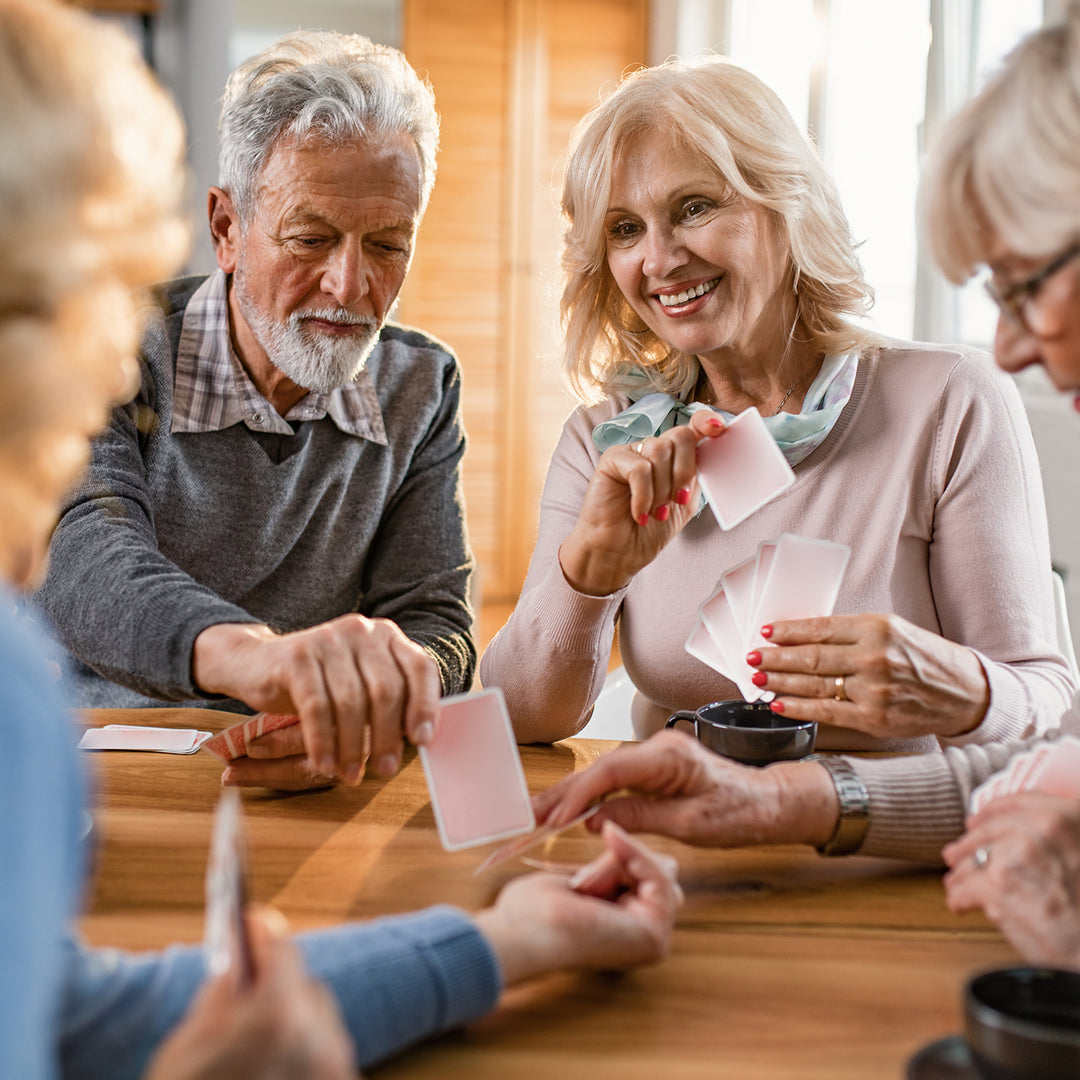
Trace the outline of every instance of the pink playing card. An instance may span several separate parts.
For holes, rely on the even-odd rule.
[[[719,437],[703,439],[697,446],[698,477],[705,496],[722,529],[733,528],[793,484],[794,475],[777,444],[770,434],[758,410],[752,406],[733,419]]]
[[[787,619],[804,619],[832,614],[851,550],[845,545],[785,533],[778,541],[750,623],[746,649],[758,648],[769,643],[760,633],[761,625]]]
[[[443,848],[454,851],[531,831],[536,824],[517,746],[501,689],[493,688],[474,693],[442,698],[435,737],[419,751]]]
[[[1080,797],[1080,741],[1071,736],[1066,736],[1049,745],[1041,760],[1027,777],[1027,789],[1071,798]]]
[[[202,747],[227,762],[247,754],[249,744],[261,735],[299,723],[299,717],[294,714],[282,714],[260,713],[248,719],[233,725],[202,743]]]
[[[742,696],[748,701],[754,701],[766,695],[765,691],[755,686],[751,680],[754,670],[745,661],[745,651],[742,647],[743,632],[734,617],[729,599],[725,591],[719,591],[701,606],[701,618],[724,662],[722,672],[737,685]],[[769,700],[774,695],[768,694]]]
[[[760,547],[759,552],[749,559],[731,568],[722,574],[720,581],[721,588],[726,595],[731,614],[740,632],[740,646],[745,637],[745,631],[752,613],[755,582],[757,577],[760,552]]]
[[[704,623],[699,619],[684,646],[688,653],[728,678],[728,660],[720,651]]]

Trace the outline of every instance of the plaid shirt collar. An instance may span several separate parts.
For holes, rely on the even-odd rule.
[[[328,394],[310,392],[283,416],[260,394],[232,348],[229,327],[226,275],[220,270],[209,276],[192,296],[184,312],[175,370],[174,399],[171,432],[206,432],[222,430],[241,422],[253,431],[291,435],[295,432],[287,421],[310,421],[329,416],[341,431],[386,446],[387,440],[375,389],[365,366],[351,383]]]

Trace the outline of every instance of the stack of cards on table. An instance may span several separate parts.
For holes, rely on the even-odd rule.
[[[209,740],[212,733],[184,728],[177,729],[134,725],[110,725],[86,729],[78,745],[80,749],[99,750],[144,751],[183,754],[192,754]]]
[[[700,619],[685,644],[686,651],[734,682],[746,700],[771,700],[773,695],[755,686],[751,680],[755,670],[744,660],[749,651],[770,645],[760,634],[761,626],[785,619],[802,619],[831,615],[851,551],[846,545],[785,534],[777,540],[761,543],[755,556],[727,570],[700,609]]]
[[[1080,739],[1070,734],[1059,739],[1045,743],[1013,757],[1006,768],[992,776],[973,792],[970,801],[970,813],[978,812],[987,802],[997,797],[1029,791],[1035,791],[1068,797],[1080,797]]]

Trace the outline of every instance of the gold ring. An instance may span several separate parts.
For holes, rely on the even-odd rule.
[[[849,700],[846,691],[846,676],[836,676],[834,679],[834,689],[833,700],[840,702],[844,702]]]
[[[643,440],[630,444],[630,448],[639,455],[642,454]]]

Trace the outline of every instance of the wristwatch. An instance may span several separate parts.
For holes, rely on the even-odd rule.
[[[826,843],[817,847],[819,853],[828,857],[855,854],[862,845],[869,827],[870,800],[866,786],[849,761],[839,756],[812,755],[814,759],[830,774],[834,784],[840,807],[839,819],[834,833]]]

